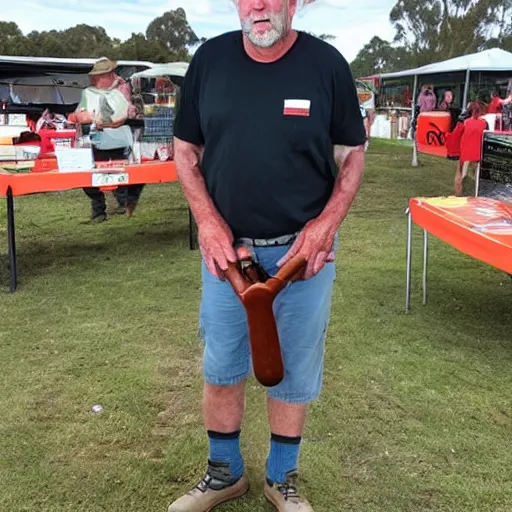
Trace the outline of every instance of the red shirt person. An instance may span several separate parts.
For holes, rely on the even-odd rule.
[[[492,92],[491,95],[491,100],[489,104],[487,109],[487,113],[492,114],[496,114],[501,113],[502,108],[504,100],[503,100],[498,96],[496,92]]]
[[[463,182],[468,174],[470,162],[479,165],[481,158],[481,151],[484,131],[488,129],[488,123],[481,117],[482,111],[480,104],[476,102],[473,102],[467,107],[471,117],[464,121],[464,126],[460,141],[460,161],[456,173],[454,183],[455,195],[459,196],[463,196]]]
[[[479,162],[481,158],[481,152],[483,136],[484,131],[488,128],[487,122],[481,118],[481,111],[480,106],[475,102],[470,108],[472,116],[464,122],[464,132],[461,138],[461,145],[460,162]]]

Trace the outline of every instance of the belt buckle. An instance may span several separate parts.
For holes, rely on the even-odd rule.
[[[248,255],[239,259],[240,270],[244,276],[252,283],[261,282],[265,282],[272,277],[265,270],[257,260],[256,254],[254,249],[254,245],[241,242],[235,246],[235,250],[238,255],[238,249],[242,247],[248,250]]]

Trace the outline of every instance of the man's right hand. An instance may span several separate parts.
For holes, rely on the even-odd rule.
[[[86,111],[77,111],[79,112],[75,112],[75,116],[76,120],[79,124],[89,124],[93,122],[94,122],[94,116],[90,113]]]
[[[224,280],[224,273],[228,268],[228,263],[236,263],[238,259],[236,252],[233,246],[234,238],[228,226],[224,221],[217,219],[209,219],[198,223],[198,240],[200,249],[206,265],[210,273],[220,279]]]

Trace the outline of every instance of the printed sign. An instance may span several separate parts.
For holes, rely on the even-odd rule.
[[[129,182],[129,177],[128,173],[118,172],[119,173],[105,172],[92,172],[92,187],[103,187],[112,186],[127,185]]]
[[[94,168],[94,160],[92,150],[91,148],[75,148],[55,147],[55,154],[57,159],[58,169],[61,172],[77,172],[92,171]]]
[[[477,195],[508,201],[512,201],[512,134],[485,132],[484,135],[482,149],[482,156],[479,174],[478,173]]]

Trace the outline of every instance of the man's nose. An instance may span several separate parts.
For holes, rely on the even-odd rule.
[[[260,11],[265,9],[266,5],[266,2],[263,0],[254,0],[251,2],[251,6],[252,10]]]

